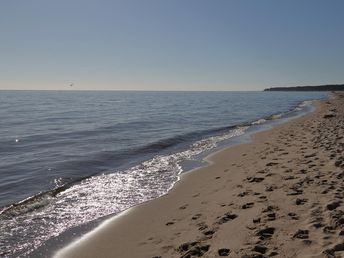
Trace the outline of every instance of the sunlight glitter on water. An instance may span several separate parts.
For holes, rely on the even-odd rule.
[[[11,210],[12,214],[0,214],[0,226],[1,232],[7,232],[0,237],[3,244],[0,250],[2,254],[26,255],[52,237],[57,236],[68,229],[94,220],[110,214],[116,214],[134,205],[160,196],[166,193],[178,179],[182,169],[181,162],[192,159],[203,152],[215,148],[219,142],[243,134],[247,127],[241,127],[227,132],[223,135],[206,138],[194,143],[186,150],[168,155],[158,155],[153,158],[127,170],[91,177],[82,181],[59,193],[54,197],[48,194],[42,196],[33,202],[23,207]],[[24,233],[29,236],[30,242],[19,237]]]

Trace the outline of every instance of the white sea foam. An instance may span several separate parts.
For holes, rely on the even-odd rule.
[[[254,125],[256,125],[261,124],[267,121],[265,120],[267,119],[260,119],[251,123]]]

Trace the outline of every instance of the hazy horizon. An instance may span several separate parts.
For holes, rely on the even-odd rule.
[[[276,1],[270,0],[254,1],[250,0],[236,1],[159,1],[155,0],[143,1],[130,0],[126,1],[83,1],[79,0],[51,2],[40,0],[33,0],[28,2],[10,1],[0,3],[0,90],[72,90],[169,91],[257,91],[272,87],[308,85],[337,84],[344,83],[342,68],[344,64],[344,52],[341,48],[344,44],[344,25],[341,20],[341,15],[344,5],[343,1],[308,0]]]
[[[95,91],[102,91],[107,92],[105,91],[124,92],[256,92],[263,91],[268,88],[283,87],[281,88],[288,87],[309,86],[324,86],[322,85],[292,85],[290,86],[278,86],[266,87],[262,89],[249,90],[241,89],[231,89],[225,90],[227,89],[219,90],[211,90],[203,89],[205,90],[189,89],[191,90],[185,89],[187,90],[159,89],[154,90],[146,89],[76,89],[72,88],[58,89],[0,89],[0,91],[66,91],[70,92]],[[340,85],[344,85],[344,84],[340,84]]]

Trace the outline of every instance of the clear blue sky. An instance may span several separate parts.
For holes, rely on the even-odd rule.
[[[69,83],[74,82],[73,89],[156,90],[258,90],[271,86],[283,86],[334,83],[344,83],[344,1],[338,0],[284,0],[180,0],[125,0],[121,1],[101,0],[32,0],[28,1],[4,0],[0,2],[0,89],[70,89]]]

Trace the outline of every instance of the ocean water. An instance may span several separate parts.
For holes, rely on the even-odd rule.
[[[64,91],[58,92],[38,91],[0,91],[0,257],[25,257],[48,240],[59,235],[69,229],[108,215],[118,213],[134,205],[160,196],[168,191],[178,179],[179,175],[186,170],[186,164],[201,164],[193,161],[199,161],[204,154],[224,145],[228,140],[245,134],[250,128],[271,120],[299,114],[304,111],[308,103],[303,101],[324,98],[327,94],[323,92],[88,92]]]

